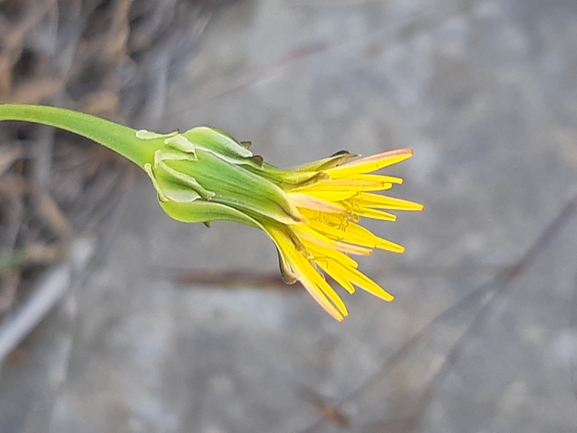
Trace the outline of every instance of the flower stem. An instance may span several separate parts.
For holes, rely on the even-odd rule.
[[[134,129],[103,119],[87,114],[66,109],[47,106],[20,104],[0,104],[0,121],[7,120],[27,121],[52,126],[69,131],[92,140],[113,150],[142,167],[146,162],[152,162],[156,147],[153,141],[138,139]]]

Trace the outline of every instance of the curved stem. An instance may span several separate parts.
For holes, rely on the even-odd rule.
[[[17,104],[0,104],[0,120],[10,120],[27,121],[52,126],[69,131],[92,140],[113,150],[142,167],[145,163],[153,161],[154,153],[156,146],[153,140],[142,140],[137,138],[135,130],[131,128],[91,115],[61,108],[37,105]]]

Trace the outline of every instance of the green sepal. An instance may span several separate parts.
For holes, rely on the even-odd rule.
[[[202,197],[192,189],[184,187],[171,178],[158,173],[158,170],[150,164],[145,164],[143,168],[146,173],[148,174],[157,193],[158,199],[160,203],[172,201],[184,203],[185,202],[192,202]]]
[[[197,127],[181,134],[189,141],[194,144],[195,148],[204,150],[215,155],[231,164],[240,165],[247,165],[257,167],[262,166],[262,158],[254,155],[250,150],[225,132],[212,127]]]
[[[285,190],[301,187],[310,186],[324,180],[327,180],[331,177],[323,171],[339,166],[358,156],[347,151],[340,151],[329,157],[309,163],[301,165],[288,169],[280,169],[269,164],[263,164],[258,174],[269,179]]]
[[[213,221],[223,220],[236,222],[263,229],[262,225],[255,219],[236,209],[213,201],[207,201],[200,200],[186,203],[178,203],[170,201],[166,202],[159,202],[164,211],[175,220],[187,223],[199,223],[197,222],[207,223]]]
[[[178,202],[182,201],[187,202],[197,199],[189,199],[195,196],[199,196],[205,200],[211,200],[215,195],[215,193],[206,189],[193,177],[187,174],[174,169],[163,161],[154,168],[154,172],[159,185],[167,197]]]
[[[195,155],[168,148],[164,148],[156,151],[154,157],[154,163],[156,167],[160,162],[165,161],[184,161],[182,160],[194,162],[197,161],[196,153]]]
[[[190,142],[185,136],[181,134],[177,134],[168,138],[163,141],[168,146],[166,147],[172,148],[176,150],[193,156],[196,161],[196,149],[193,143]]]
[[[280,268],[284,281],[289,284],[293,284],[298,280],[297,276],[292,269],[290,262],[283,254],[281,249],[274,238],[267,229],[270,224],[274,224],[278,227],[282,227],[282,225],[270,220],[265,219],[262,223],[256,219],[236,209],[220,203],[199,200],[187,203],[164,202],[160,202],[161,206],[166,213],[174,219],[186,223],[196,223],[201,222],[208,227],[212,221],[225,220],[240,223],[260,229],[267,233],[276,245]]]
[[[164,202],[169,200],[164,193],[161,188],[157,181],[152,164],[146,162],[143,166],[143,170],[148,174],[149,178],[150,178],[154,188],[157,193],[157,197],[159,202]]]
[[[344,150],[336,153],[329,157],[325,158],[315,161],[290,168],[285,170],[290,172],[294,171],[303,172],[308,172],[312,171],[315,172],[327,170],[342,165],[352,159],[360,155],[350,153],[350,152]]]
[[[299,187],[309,186],[330,178],[328,174],[320,172],[308,171],[294,171],[279,169],[269,164],[264,163],[259,171],[254,169],[255,168],[248,167],[249,170],[260,176],[265,177],[277,185],[284,190],[290,190]]]
[[[198,161],[194,162],[175,160],[165,161],[167,165],[178,172],[189,174],[205,189],[216,193],[212,200],[228,205],[252,214],[261,214],[287,224],[292,224],[305,221],[305,219],[290,201],[282,189],[263,177],[253,173],[242,166],[230,164],[211,152],[207,152],[198,147],[197,152]]]

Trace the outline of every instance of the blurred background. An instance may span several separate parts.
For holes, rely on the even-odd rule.
[[[110,152],[70,135],[22,123],[0,124],[0,358],[0,432],[363,432],[575,432],[577,422],[577,2],[571,0],[161,0],[5,0],[0,2],[0,101],[52,104],[93,113],[137,127],[162,132],[202,125],[218,126],[240,140],[252,140],[253,150],[274,165],[288,166],[327,156],[343,148],[364,155],[401,147],[413,147],[415,157],[387,171],[406,180],[390,194],[426,204],[425,212],[400,214],[397,223],[366,223],[380,235],[408,247],[403,256],[380,251],[360,261],[360,268],[397,297],[391,305],[363,293],[345,297],[351,315],[342,323],[335,322],[299,287],[281,284],[273,245],[262,232],[231,223],[216,223],[211,227],[180,224],[163,215],[147,178]]]

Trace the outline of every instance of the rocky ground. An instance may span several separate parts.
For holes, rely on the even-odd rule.
[[[577,263],[577,3],[573,1],[369,0],[253,0],[230,7],[209,29],[202,48],[172,92],[162,132],[208,123],[254,144],[252,149],[273,164],[286,166],[323,157],[342,149],[367,154],[400,147],[414,147],[415,157],[390,171],[406,180],[393,194],[426,204],[425,212],[400,214],[396,223],[369,224],[379,234],[407,246],[404,256],[380,251],[361,261],[361,269],[397,296],[391,305],[361,293],[346,298],[351,316],[337,324],[303,291],[276,285],[277,261],[272,243],[259,231],[230,223],[191,226],[172,221],[161,212],[147,178],[142,177],[132,191],[105,256],[26,343],[25,355],[15,356],[4,366],[0,388],[0,431],[5,432],[271,432],[574,432],[577,421],[577,304],[575,300]]]

